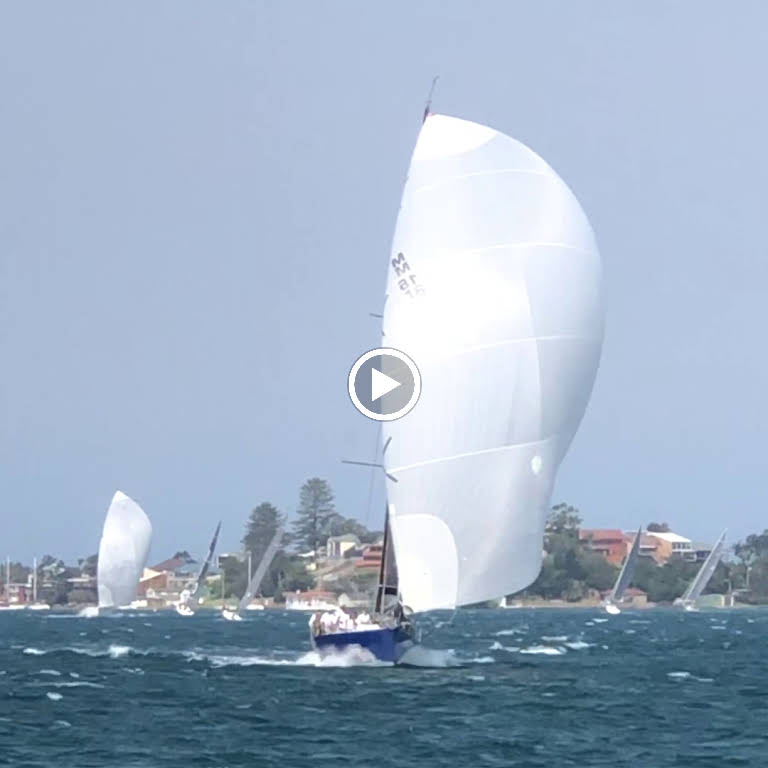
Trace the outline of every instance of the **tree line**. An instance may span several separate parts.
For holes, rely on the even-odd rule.
[[[541,571],[536,581],[521,594],[525,596],[572,601],[577,601],[611,589],[618,575],[619,568],[591,549],[587,542],[580,541],[578,535],[582,520],[578,509],[566,504],[558,504],[551,509],[546,525],[544,546],[545,554]],[[734,558],[720,562],[707,588],[706,593],[724,594],[731,589],[738,592],[740,601],[756,603],[768,603],[768,530],[761,534],[753,534],[733,547]],[[663,565],[657,564],[652,558],[642,557],[637,562],[631,585],[647,593],[650,602],[671,602],[681,596],[701,566],[700,562],[691,562],[679,557],[672,557]],[[650,522],[645,529],[650,532],[670,532],[669,524]]]

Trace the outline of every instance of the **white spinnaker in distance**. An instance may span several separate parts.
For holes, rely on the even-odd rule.
[[[600,258],[589,222],[569,188],[541,158],[522,144],[488,127],[444,115],[430,115],[423,125],[412,157],[393,242],[384,315],[384,345],[402,350],[414,359],[422,375],[422,397],[413,411],[400,420],[383,424],[382,440],[393,438],[385,454],[385,470],[398,480],[386,483],[402,601],[414,611],[454,607],[513,593],[533,583],[541,567],[544,525],[556,471],[575,433],[588,402],[599,362],[603,331]]]
[[[112,500],[105,519],[99,550],[97,574],[99,608],[105,608],[129,605],[135,599],[139,581],[147,560],[152,532],[151,523],[139,504],[118,490]]]

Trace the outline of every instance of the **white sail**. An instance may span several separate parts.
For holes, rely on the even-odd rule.
[[[609,598],[609,602],[615,603],[621,601],[624,593],[632,578],[639,553],[639,549],[642,535],[642,527],[640,527],[636,534],[631,548],[624,562],[616,582]]]
[[[393,241],[383,327],[385,346],[398,348],[413,358],[422,373],[422,396],[413,411],[400,420],[384,424],[385,462],[391,528],[403,603],[414,611],[455,607],[516,592],[534,581],[541,567],[544,524],[556,472],[583,415],[598,367],[603,331],[600,258],[589,222],[569,188],[543,160],[522,144],[488,127],[446,116],[430,115],[423,125],[412,158]]]
[[[245,593],[239,603],[237,613],[240,614],[246,609],[255,595],[257,594],[263,580],[277,553],[283,538],[283,527],[279,526],[265,551],[259,564],[248,585]]]
[[[681,599],[684,604],[689,603],[694,603],[701,595],[714,573],[723,553],[725,541],[726,531],[723,531],[716,543],[712,549],[696,575],[686,590]]]
[[[99,608],[105,608],[128,605],[135,599],[139,580],[146,563],[151,539],[152,529],[149,519],[137,503],[118,490],[112,500],[105,519],[99,550],[97,574]]]

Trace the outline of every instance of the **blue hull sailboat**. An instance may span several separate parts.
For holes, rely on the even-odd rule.
[[[415,641],[404,620],[411,615],[488,601],[519,592],[537,579],[541,566],[545,522],[557,470],[574,436],[589,400],[599,361],[603,334],[602,269],[592,229],[578,201],[555,171],[527,146],[487,126],[427,111],[410,163],[390,255],[383,318],[383,344],[412,358],[422,377],[418,405],[400,418],[381,401],[383,456],[387,495],[386,542],[396,564],[397,580],[382,577],[372,619],[355,628],[342,616],[337,628],[315,616],[313,641],[316,648],[367,647],[379,660],[401,661],[403,649]],[[397,378],[382,355],[379,372]]]

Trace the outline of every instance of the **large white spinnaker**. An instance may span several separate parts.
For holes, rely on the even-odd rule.
[[[139,504],[118,490],[112,500],[105,519],[99,550],[97,574],[99,608],[107,608],[129,605],[135,598],[140,577],[146,564],[152,533],[151,523]]]
[[[413,153],[393,241],[383,325],[383,345],[401,350],[415,360],[422,377],[421,398],[406,417],[383,425],[384,456],[391,527],[403,604],[415,611],[455,607],[514,593],[534,581],[541,567],[544,524],[556,472],[584,413],[598,368],[603,332],[600,259],[590,224],[570,189],[542,159],[521,143],[490,128],[452,117],[431,114],[425,121]]]

